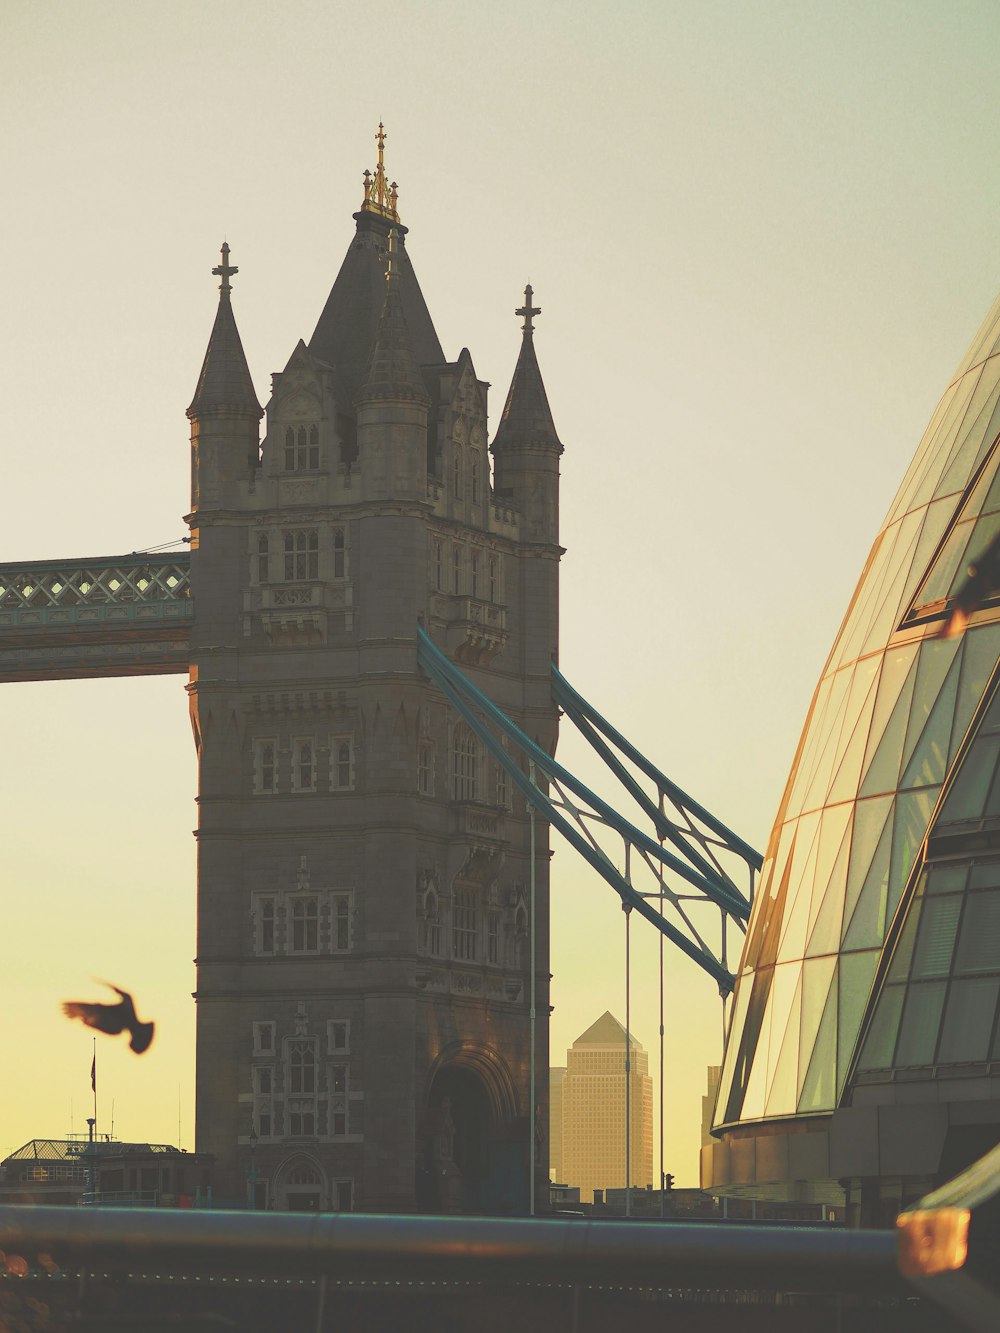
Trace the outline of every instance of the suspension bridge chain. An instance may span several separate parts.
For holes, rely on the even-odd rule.
[[[728,966],[727,927],[746,933],[756,875],[762,863],[761,855],[664,775],[601,716],[552,666],[552,696],[652,825],[653,835],[643,831],[531,740],[436,647],[423,629],[418,628],[418,659],[421,669],[438,687],[532,807],[542,814],[619,895],[624,908],[636,911],[715,980],[723,997],[731,993],[735,979]],[[718,913],[720,943],[713,949],[700,923],[707,907]],[[625,869],[620,869],[601,843],[610,834],[621,848]],[[655,801],[626,766],[626,761],[656,787]],[[735,876],[746,877],[746,892],[739,887]]]

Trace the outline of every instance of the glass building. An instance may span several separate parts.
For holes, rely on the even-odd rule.
[[[869,555],[814,695],[771,835],[738,976],[714,1121],[715,1142],[703,1149],[702,1185],[717,1192],[846,1204],[853,1222],[878,1222],[1000,1140],[1000,697],[997,686],[1000,645],[1000,593],[994,581],[960,633],[944,634],[967,570],[1000,533],[1000,306],[998,300],[941,399]]]

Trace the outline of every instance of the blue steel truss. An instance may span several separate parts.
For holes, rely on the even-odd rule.
[[[727,965],[727,923],[745,933],[756,875],[762,863],[761,855],[658,770],[577,693],[556,668],[552,668],[552,698],[574,724],[652,824],[655,837],[643,831],[594,792],[537,745],[481,691],[418,628],[418,659],[421,669],[434,682],[518,788],[528,804],[549,821],[619,895],[624,910],[635,910],[716,980],[723,998],[733,990],[734,978]],[[694,921],[691,908],[710,905],[720,912],[721,944],[713,951]],[[624,844],[624,874],[597,840],[595,826],[612,832]],[[642,892],[633,882],[641,868],[651,873],[654,892]],[[656,786],[656,800],[636,781],[625,760]],[[725,866],[738,863],[748,879],[745,893]],[[666,919],[665,908],[680,925]]]

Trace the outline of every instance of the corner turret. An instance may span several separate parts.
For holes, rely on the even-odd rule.
[[[192,464],[192,510],[219,507],[224,501],[223,492],[231,483],[248,480],[257,466],[259,446],[259,421],[264,414],[256,395],[232,308],[230,278],[239,271],[229,264],[230,247],[224,242],[221,249],[222,263],[211,271],[221,277],[219,306],[193,399],[187,411],[191,426]]]
[[[494,459],[494,481],[498,497],[509,499],[522,514],[522,535],[530,542],[556,545],[558,541],[558,518],[559,456],[564,450],[556,432],[533,344],[533,318],[542,311],[532,305],[533,290],[530,284],[525,289],[525,304],[514,312],[524,318],[521,348],[500,422],[491,449]]]

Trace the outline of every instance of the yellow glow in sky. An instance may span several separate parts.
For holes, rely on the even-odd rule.
[[[662,768],[750,841],[763,847],[816,678],[872,539],[930,413],[998,286],[1000,193],[989,126],[1000,120],[995,68],[1000,12],[993,3],[761,4],[581,1],[354,5],[233,3],[7,0],[0,56],[0,167],[5,188],[3,561],[109,554],[180,539],[188,503],[187,407],[214,316],[218,245],[233,246],[235,311],[259,397],[317,319],[350,239],[379,119],[413,261],[447,356],[468,345],[479,376],[492,381],[494,427],[517,355],[523,286],[535,287],[538,356],[563,444],[561,665],[571,682]],[[99,1043],[100,1120],[123,1138],[176,1141],[193,1148],[194,756],[181,677],[6,686],[0,705],[5,1050],[0,1155],[30,1139],[83,1130],[90,1096],[90,1034],[58,1013],[63,998],[101,998],[93,976],[124,985],[159,1026],[152,1050],[139,1061],[121,1039]],[[616,898],[561,848],[554,859],[552,1059],[607,1008],[624,1019],[623,922]],[[720,1058],[720,1015],[713,984],[676,953],[668,954],[666,1169],[694,1184],[703,1069]],[[633,1022],[657,1085],[656,936],[634,929]],[[589,760],[567,733],[559,759],[587,777]]]

